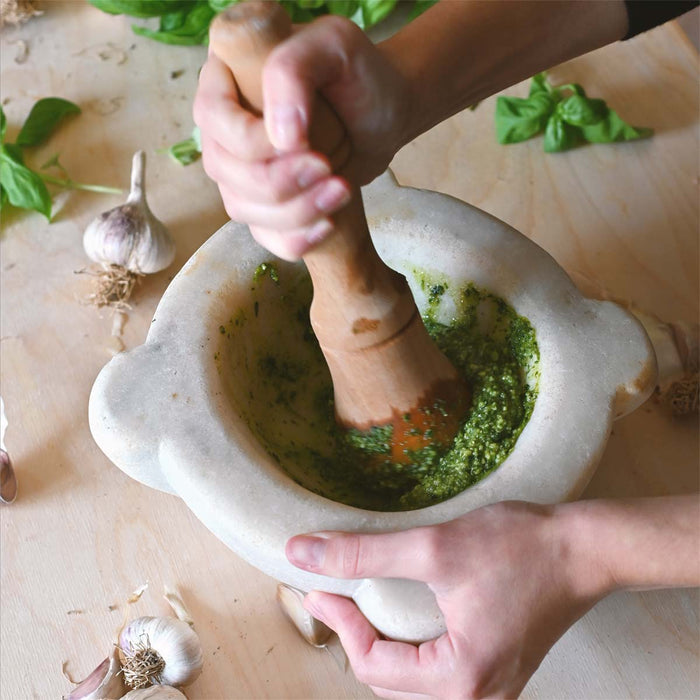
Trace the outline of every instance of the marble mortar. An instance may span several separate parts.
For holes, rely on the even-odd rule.
[[[151,487],[179,496],[203,523],[234,552],[270,576],[303,590],[319,589],[352,597],[374,626],[390,638],[418,642],[442,634],[445,622],[427,585],[403,579],[342,580],[306,573],[289,564],[284,554],[285,542],[294,534],[322,530],[385,532],[446,521],[486,504],[510,498],[550,504],[576,498],[586,486],[602,454],[614,420],[634,410],[652,393],[656,379],[656,361],[650,341],[637,319],[615,304],[585,299],[553,258],[523,235],[492,216],[447,195],[397,186],[389,172],[364,189],[367,217],[377,249],[389,265],[403,272],[418,268],[443,275],[456,286],[471,282],[505,299],[535,327],[541,358],[538,397],[530,420],[509,457],[489,476],[450,500],[421,510],[383,513],[358,509],[323,498],[296,484],[265,451],[242,417],[242,395],[235,387],[246,382],[244,358],[255,350],[246,343],[227,344],[218,328],[249,300],[252,275],[259,264],[272,256],[253,242],[246,226],[231,222],[223,227],[196,252],[171,283],[158,306],[145,344],[115,356],[99,374],[90,396],[89,419],[93,437],[110,460],[131,477]],[[412,283],[419,309],[426,305],[424,294]]]

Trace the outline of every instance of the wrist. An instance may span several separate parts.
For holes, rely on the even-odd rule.
[[[394,153],[419,135],[424,129],[420,127],[425,121],[426,106],[419,93],[417,78],[405,54],[403,41],[400,32],[378,44],[377,48],[394,71],[398,79],[395,84],[400,86],[398,91],[400,98],[396,101],[401,105],[394,113],[395,124],[392,131],[395,136]]]
[[[600,506],[598,501],[579,501],[554,505],[552,518],[562,557],[562,564],[567,574],[567,585],[575,598],[593,604],[620,587],[614,569],[608,549],[605,545],[606,537],[601,535],[601,529],[605,527],[601,519]]]

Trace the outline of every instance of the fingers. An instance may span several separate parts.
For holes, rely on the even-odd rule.
[[[285,230],[308,227],[320,219],[345,205],[351,197],[349,186],[342,178],[333,177],[311,187],[300,195],[278,204],[272,205],[262,202],[257,202],[242,196],[240,192],[219,188],[227,212],[231,218],[237,221],[244,221],[254,226],[264,226],[274,229]]]
[[[286,554],[291,563],[300,568],[317,573],[340,578],[391,577],[401,577],[427,582],[434,581],[442,572],[443,553],[440,546],[440,526],[431,526],[392,533],[367,535],[329,532],[297,536],[287,541]]]
[[[275,149],[268,139],[263,121],[239,105],[237,88],[233,76],[227,67],[211,52],[201,71],[193,108],[194,121],[200,128],[203,134],[207,134],[223,148],[234,156],[245,161],[261,160],[272,158],[276,155]]]
[[[411,644],[384,640],[365,618],[352,600],[335,595],[314,591],[305,597],[304,605],[309,612],[333,629],[337,633],[356,676],[361,682],[386,691],[398,691],[423,694],[431,685],[435,671],[440,669],[437,665],[428,666],[422,661],[419,647]]]
[[[269,56],[263,70],[264,117],[269,139],[275,147],[282,151],[291,151],[308,147],[307,136],[315,94],[328,83],[341,80],[349,52],[352,47],[357,28],[348,21],[333,17],[320,19],[302,29],[277,47]]]
[[[326,158],[314,153],[300,153],[280,156],[272,159],[247,162],[233,155],[207,134],[202,134],[203,163],[206,174],[222,187],[245,198],[262,203],[274,204],[283,202],[303,192],[312,185],[331,175],[331,168]]]
[[[314,246],[328,236],[333,229],[330,219],[322,218],[309,227],[293,230],[274,230],[251,226],[250,230],[254,238],[259,244],[278,257],[290,261],[295,261],[300,259]]]

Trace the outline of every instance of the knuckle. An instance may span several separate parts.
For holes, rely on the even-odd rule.
[[[202,155],[202,162],[203,168],[208,177],[214,181],[218,181],[219,177],[218,160],[211,151],[211,149],[203,146]]]
[[[274,162],[259,162],[252,164],[249,173],[251,179],[261,190],[269,201],[275,204],[279,204],[285,201],[285,193],[286,189],[283,177],[283,173],[280,172],[280,167]]]
[[[353,535],[342,537],[337,540],[336,553],[334,564],[342,575],[353,577],[357,576],[361,574],[361,564],[360,560],[361,554],[360,538]]]
[[[331,34],[329,39],[334,39],[338,41],[346,41],[355,34],[356,25],[350,20],[344,17],[337,15],[325,15],[317,21],[318,27]]]
[[[242,221],[240,209],[238,203],[231,195],[226,192],[222,191],[221,193],[224,206],[225,210],[227,214],[232,220],[237,221]]]

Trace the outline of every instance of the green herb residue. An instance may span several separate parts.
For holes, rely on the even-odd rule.
[[[268,264],[257,270],[252,288],[257,316],[241,310],[225,327],[226,338],[240,344],[244,332],[247,351],[244,361],[249,380],[245,393],[239,385],[236,403],[264,448],[296,482],[325,497],[361,508],[386,511],[407,510],[428,506],[454,496],[489,474],[505,460],[530,417],[537,395],[539,353],[533,326],[502,299],[472,285],[456,290],[450,282],[416,271],[415,276],[428,301],[423,319],[432,337],[465,378],[473,392],[472,407],[452,445],[445,452],[428,446],[413,454],[410,464],[395,464],[390,459],[391,425],[364,432],[339,430],[334,420],[332,381],[307,317],[312,294],[310,280],[291,266],[287,272]],[[442,301],[449,294],[453,308],[446,322]],[[236,322],[242,315],[250,320],[244,329]]]

